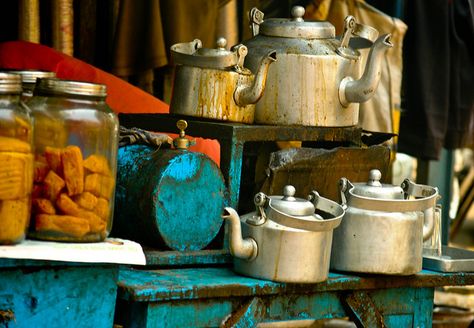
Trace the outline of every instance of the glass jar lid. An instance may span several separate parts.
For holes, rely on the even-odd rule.
[[[378,169],[374,169],[369,172],[369,178],[367,183],[358,183],[354,184],[354,187],[351,192],[356,195],[370,198],[381,199],[404,199],[404,190],[400,186],[396,186],[387,184],[383,184],[380,182],[381,178],[381,173]]]
[[[36,83],[37,78],[52,78],[56,77],[56,76],[55,72],[39,70],[9,70],[4,72],[18,74],[22,77],[21,78],[23,83]]]
[[[295,187],[291,185],[286,185],[283,190],[283,197],[279,196],[270,196],[271,201],[270,206],[283,213],[288,215],[297,216],[309,216],[315,214],[315,206],[309,201],[305,199],[299,198],[294,197],[296,191]]]
[[[263,21],[259,27],[259,33],[263,35],[270,36],[292,38],[317,39],[335,38],[335,27],[330,23],[326,21],[304,21],[303,17],[305,13],[304,7],[300,6],[294,6],[291,11],[292,19],[276,18],[270,18]]]
[[[37,82],[35,89],[35,95],[72,95],[79,96],[102,97],[107,97],[106,86],[102,84],[78,81],[57,79],[58,78],[39,78]]]
[[[22,92],[21,77],[20,75],[11,73],[1,72],[0,73],[0,93],[3,94],[18,94]]]

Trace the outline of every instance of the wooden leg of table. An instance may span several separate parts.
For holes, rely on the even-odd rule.
[[[375,305],[373,301],[366,291],[355,291],[346,297],[345,301],[350,309],[354,320],[359,326],[366,327],[386,327],[384,319]]]

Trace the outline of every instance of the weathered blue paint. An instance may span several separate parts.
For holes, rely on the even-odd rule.
[[[313,284],[286,284],[252,278],[235,274],[230,268],[193,268],[181,269],[157,270],[144,270],[124,269],[120,271],[119,286],[120,296],[125,299],[137,301],[154,301],[177,300],[217,297],[226,297],[235,295],[242,296],[269,295],[351,290],[383,289],[409,287],[433,287],[451,285],[474,285],[474,273],[443,273],[425,270],[416,275],[406,276],[390,276],[370,275],[358,276],[350,274],[330,273],[328,278],[325,282]]]
[[[383,323],[386,327],[431,327],[434,286],[474,284],[474,273],[443,273],[424,270],[418,274],[410,276],[390,276],[370,275],[358,276],[350,274],[330,273],[327,281],[315,284],[285,284],[251,278],[237,275],[227,268],[181,268],[165,270],[143,270],[125,269],[120,271],[118,297],[119,303],[124,304],[117,320],[126,323],[141,322],[140,327],[218,327],[224,320],[229,327],[242,327],[260,322],[339,318],[348,316],[346,298],[355,293],[370,298],[372,310],[380,315]],[[352,311],[356,317],[367,318],[366,310],[362,307]],[[137,327],[133,325],[124,326]]]
[[[185,150],[165,149],[157,150],[151,147],[143,145],[133,145],[120,148],[118,155],[118,173],[116,193],[114,226],[111,235],[131,239],[162,250],[170,249],[180,251],[194,251],[202,249],[212,241],[223,227],[222,211],[225,204],[226,190],[223,177],[217,165],[204,154],[191,152]]]
[[[122,306],[116,322],[132,327],[139,327],[133,322],[140,322],[140,327],[216,327],[224,323],[224,327],[243,327],[254,326],[260,322],[272,322],[294,320],[315,320],[346,317],[352,314],[347,311],[346,298],[352,294],[365,295],[359,300],[366,301],[368,296],[373,310],[381,316],[382,323],[387,327],[431,327],[434,287],[446,284],[459,284],[459,275],[425,271],[417,275],[405,277],[395,276],[366,276],[362,277],[331,273],[328,281],[316,284],[288,284],[259,280],[236,275],[226,268],[202,268],[196,269],[152,270],[142,271],[130,269],[121,271],[119,281],[119,302]],[[460,280],[473,284],[474,274],[466,274]],[[354,309],[356,317],[368,317],[364,309]],[[365,321],[370,326],[371,321]]]
[[[419,288],[414,291],[414,304],[415,308],[414,315],[414,320],[417,324],[416,327],[424,328],[428,328],[432,327],[433,308],[434,290],[433,288]]]
[[[117,287],[116,283],[118,271],[118,267],[109,265],[70,265],[62,264],[49,267],[45,265],[35,266],[33,261],[29,261],[27,266],[25,261],[22,266],[3,268],[0,273],[0,311],[12,311],[12,320],[2,321],[0,313],[0,327],[111,327],[113,322]]]
[[[164,251],[146,250],[144,251],[146,258],[147,265],[152,266],[164,266],[168,267],[173,266],[179,266],[224,264],[228,264],[232,263],[232,257],[228,251],[220,249],[222,250],[204,250],[183,252],[177,251]]]

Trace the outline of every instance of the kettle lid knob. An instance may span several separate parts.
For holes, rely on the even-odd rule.
[[[370,169],[368,182],[367,184],[371,186],[382,186],[382,184],[380,182],[382,175],[381,177],[381,172],[377,169],[372,169],[371,171]]]
[[[291,185],[286,185],[283,190],[283,196],[284,194],[283,200],[290,201],[294,201],[295,199],[294,194],[295,196],[296,191],[295,187]]]
[[[221,49],[225,49],[227,44],[227,40],[223,37],[219,37],[216,41],[216,44],[217,48]]]
[[[303,17],[305,13],[305,8],[302,6],[293,6],[291,10],[291,14],[293,18],[291,19],[294,21],[303,21]]]

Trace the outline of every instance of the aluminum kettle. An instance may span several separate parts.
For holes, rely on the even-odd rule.
[[[225,208],[226,214],[222,217],[227,220],[229,225],[230,252],[234,257],[234,270],[239,273],[250,276],[274,281],[287,282],[312,283],[326,280],[328,275],[333,229],[339,225],[344,212],[341,206],[335,202],[320,196],[315,190],[308,196],[308,200],[294,197],[296,188],[288,184],[283,191],[283,196],[268,196],[261,192],[257,194],[254,199],[256,211],[239,217],[236,211],[231,208]]]
[[[399,186],[380,184],[381,174],[379,170],[375,169],[369,172],[369,178],[367,183],[352,183],[345,178],[340,179],[340,189],[341,203],[345,210],[344,218],[341,225],[334,232],[334,239],[331,258],[331,268],[336,270],[369,273],[403,275],[414,274],[422,270],[423,241],[429,239],[433,231],[435,216],[441,216],[440,210],[436,205],[439,195],[437,188],[414,183],[407,179]]]
[[[258,69],[261,58],[265,56],[266,49],[275,49],[279,60],[269,68],[266,91],[256,107],[255,118],[256,123],[267,124],[340,127],[341,126],[355,126],[358,122],[359,103],[366,101],[374,95],[380,79],[383,56],[386,50],[392,46],[389,33],[378,37],[378,31],[372,27],[357,23],[354,17],[348,16],[344,23],[345,28],[341,38],[335,38],[335,27],[327,21],[303,21],[304,7],[297,6],[292,9],[292,19],[272,18],[263,20],[264,14],[254,7],[250,12],[250,21],[254,37],[243,42],[249,51],[244,64],[254,72]],[[369,56],[362,76],[360,76],[360,52],[350,46],[357,41],[365,46],[371,45]]]
[[[197,39],[191,42],[174,44],[171,48],[171,55],[175,65],[173,88],[170,106],[170,113],[234,122],[247,123],[253,123],[254,119],[255,104],[261,97],[264,92],[269,65],[276,60],[276,52],[272,50],[267,50],[265,55],[260,60],[254,74],[244,67],[244,60],[247,53],[247,47],[241,44],[234,46],[230,51],[226,49],[226,41],[223,37],[217,40],[217,48],[213,49],[202,48],[202,42]]]

